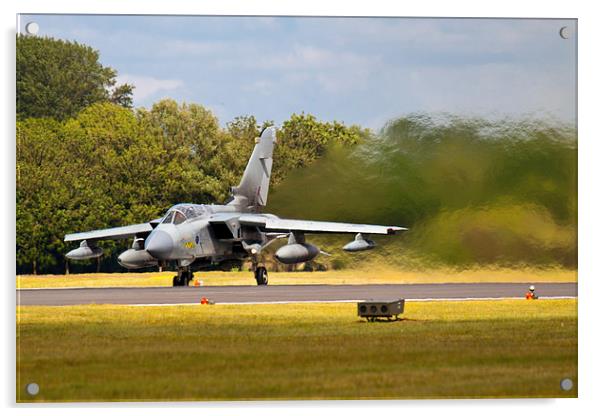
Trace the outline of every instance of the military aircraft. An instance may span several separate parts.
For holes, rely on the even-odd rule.
[[[370,234],[394,234],[405,227],[284,219],[271,214],[262,214],[261,209],[266,205],[273,161],[273,150],[276,143],[276,127],[268,127],[260,134],[239,185],[232,188],[230,201],[224,205],[177,204],[170,208],[163,217],[145,223],[65,235],[65,242],[80,241],[80,246],[66,254],[67,259],[82,260],[101,257],[103,250],[95,244],[98,240],[133,238],[132,247],[119,255],[118,262],[128,270],[176,263],[177,274],[173,279],[173,286],[188,286],[193,277],[193,269],[198,270],[221,266],[227,269],[250,258],[257,285],[268,285],[268,273],[262,262],[261,253],[271,244],[281,238],[288,238],[288,243],[279,248],[273,256],[283,264],[294,264],[311,261],[321,252],[319,248],[306,242],[305,235],[320,233],[348,233],[355,234],[354,240],[344,246],[344,250],[351,252],[373,249],[376,243],[366,237]]]

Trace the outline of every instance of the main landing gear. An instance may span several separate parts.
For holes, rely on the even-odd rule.
[[[192,282],[193,278],[193,273],[190,269],[186,268],[180,268],[182,269],[178,269],[178,273],[177,275],[173,277],[173,285],[174,287],[179,286],[188,286],[191,280]]]
[[[257,284],[258,285],[267,285],[268,283],[268,276],[267,269],[262,266],[258,266],[260,267],[256,267],[254,273]]]

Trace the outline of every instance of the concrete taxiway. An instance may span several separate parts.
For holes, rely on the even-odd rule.
[[[192,287],[122,287],[98,288],[23,289],[17,289],[17,305],[46,305],[50,306],[92,304],[155,305],[186,304],[198,304],[203,296],[216,303],[275,303],[298,302],[336,302],[404,298],[408,300],[421,300],[511,298],[523,297],[530,283],[450,283],[448,284],[381,284],[359,285],[284,285],[262,286],[214,286]],[[577,297],[577,283],[540,283],[536,285],[539,297]]]

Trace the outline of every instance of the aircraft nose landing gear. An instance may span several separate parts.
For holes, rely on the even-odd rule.
[[[255,279],[257,283],[257,285],[267,285],[268,283],[268,275],[267,270],[265,267],[261,266],[255,269]]]
[[[193,278],[193,273],[191,270],[187,269],[179,269],[177,275],[173,277],[173,285],[174,287],[179,286],[188,286],[191,280],[192,282]]]

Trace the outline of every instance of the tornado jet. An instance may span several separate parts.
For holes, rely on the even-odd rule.
[[[392,235],[407,228],[392,226],[286,219],[262,211],[267,203],[277,129],[269,126],[258,137],[239,185],[231,189],[231,199],[224,205],[214,205],[183,203],[172,206],[163,217],[140,224],[69,234],[63,239],[67,242],[80,242],[80,246],[65,255],[69,260],[83,260],[101,257],[103,252],[96,242],[108,239],[132,239],[131,248],[120,254],[118,258],[119,265],[131,270],[155,266],[174,267],[178,272],[173,278],[173,286],[188,286],[193,278],[193,271],[221,268],[227,270],[250,260],[257,285],[268,285],[268,273],[263,260],[265,249],[279,239],[287,239],[286,243],[275,252],[274,256],[279,262],[289,265],[311,261],[321,253],[320,249],[306,241],[306,235],[330,233],[355,235],[353,240],[344,246],[344,250],[351,252],[369,250],[375,247],[375,243],[368,238],[372,234]]]

